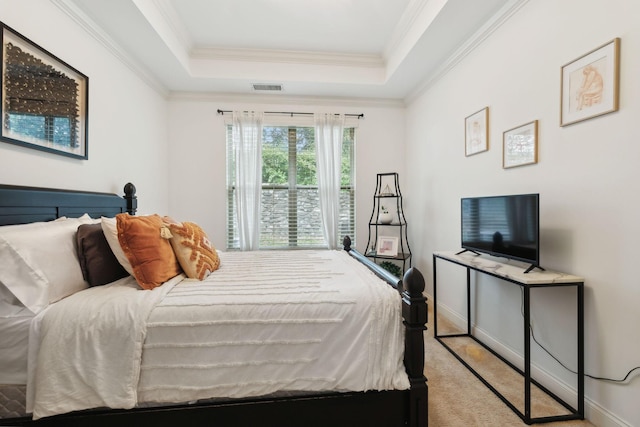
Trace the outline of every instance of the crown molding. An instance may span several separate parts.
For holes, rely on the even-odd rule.
[[[404,107],[410,104],[430,88],[480,45],[497,29],[530,0],[512,0],[506,5],[464,43],[459,48],[404,99],[354,98],[303,96],[274,97],[273,94],[262,96],[251,94],[229,94],[205,92],[199,93],[171,91],[105,32],[71,0],[49,0],[74,21],[152,89],[166,99],[218,100],[226,98],[236,102],[247,102],[317,104],[393,107]],[[196,60],[200,59],[273,63],[293,63],[314,65],[337,66],[366,69],[382,69],[386,71],[388,58],[379,55],[302,51],[251,49],[232,49],[212,47],[194,47],[189,50],[189,57]],[[430,0],[412,0],[404,14],[385,52],[402,42],[419,16]],[[170,3],[166,0],[153,0],[154,7],[163,18],[181,44],[185,47],[191,43]]]
[[[299,63],[315,65],[326,65],[350,67],[379,68],[385,66],[385,61],[381,56],[373,54],[363,54],[307,51],[234,48],[204,47],[196,47],[190,51],[190,57],[194,59],[238,61],[273,63]]]
[[[413,27],[418,17],[426,6],[429,0],[411,0],[407,7],[403,13],[394,30],[391,37],[383,51],[385,58],[389,58],[392,52],[394,52],[407,36],[410,31]]]
[[[191,41],[186,30],[182,25],[180,20],[174,8],[165,0],[129,0],[137,9],[148,24],[177,61],[182,66],[184,70],[188,72],[190,59],[189,52]]]
[[[530,0],[512,0],[504,6],[486,23],[468,39],[439,67],[426,79],[413,90],[411,94],[404,98],[406,105],[409,105],[434,85],[464,59],[468,55],[472,52],[525,5]]]
[[[193,44],[191,37],[175,9],[169,0],[153,0],[153,4],[162,18],[163,18],[165,22],[184,49],[187,53],[192,48]],[[139,0],[133,0],[138,4]]]
[[[146,69],[140,66],[138,61],[126,52],[106,33],[71,0],[49,0],[67,15],[117,59],[126,66],[148,86],[162,96],[166,98],[169,94],[168,89]]]
[[[168,29],[172,37],[176,41],[179,48],[189,59],[206,60],[216,60],[273,63],[298,63],[314,65],[327,65],[348,67],[385,68],[385,61],[380,55],[368,54],[286,50],[239,48],[227,48],[212,46],[199,46],[195,45],[182,21],[169,0],[152,0],[151,9],[148,3],[141,3],[142,0],[132,0],[145,15],[144,10],[153,11],[157,18],[161,18],[163,28]],[[152,21],[148,15],[147,20]]]
[[[316,107],[321,106],[342,107],[375,108],[400,108],[404,109],[406,105],[402,99],[368,98],[319,97],[317,96],[284,96],[272,94],[268,95],[218,93],[214,92],[185,92],[175,91],[170,93],[168,99],[173,100],[203,102],[265,104],[274,105],[307,105]]]

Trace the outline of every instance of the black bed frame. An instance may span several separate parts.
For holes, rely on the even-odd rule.
[[[129,182],[124,188],[125,195],[122,197],[112,193],[90,192],[7,185],[0,185],[0,225],[24,224],[33,222],[54,220],[61,217],[78,217],[86,213],[95,218],[102,216],[112,217],[119,213],[127,212],[133,215],[137,209],[136,187]]]
[[[76,412],[33,421],[28,418],[0,418],[0,426],[18,426],[111,427],[116,425],[131,426],[234,426],[322,427],[351,426],[399,426],[426,427],[428,423],[428,395],[427,380],[424,375],[424,332],[427,320],[427,303],[423,293],[425,285],[424,278],[416,268],[410,269],[400,281],[351,247],[351,239],[344,237],[344,248],[353,257],[367,266],[377,275],[401,293],[403,322],[405,327],[405,343],[404,362],[411,386],[409,390],[317,393],[284,397],[266,397],[228,400],[189,404],[174,404],[158,407],[125,410],[113,409],[99,409]],[[136,188],[130,183],[124,187],[124,198],[115,194],[4,185],[0,185],[0,226],[52,220],[63,216],[76,217],[88,212],[92,217],[111,216],[123,212],[135,213],[137,209]]]

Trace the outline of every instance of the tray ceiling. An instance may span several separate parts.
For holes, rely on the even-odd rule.
[[[238,94],[256,93],[254,85],[281,86],[282,90],[261,92],[273,95],[360,98],[405,99],[440,73],[446,66],[505,19],[527,0],[199,0],[53,0],[112,48],[151,83],[165,92],[196,92]]]

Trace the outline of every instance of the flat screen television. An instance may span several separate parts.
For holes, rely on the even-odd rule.
[[[524,272],[527,273],[534,268],[542,269],[539,262],[539,194],[520,194],[512,195],[461,198],[461,245],[463,249],[460,253],[469,251],[526,262],[532,265]]]

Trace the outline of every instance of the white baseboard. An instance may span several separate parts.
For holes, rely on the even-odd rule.
[[[532,363],[531,369],[532,377],[542,384],[559,397],[567,402],[575,402],[576,398],[576,389],[540,367]],[[595,402],[592,401],[585,395],[585,419],[599,427],[632,427],[632,426]],[[517,353],[511,348],[497,341],[490,335],[480,328],[474,327],[473,332],[476,337],[510,362],[516,366],[522,367],[524,363],[523,356]],[[442,316],[462,330],[466,330],[467,324],[467,319],[447,306],[439,303],[437,309],[439,316]],[[433,301],[432,295],[427,295],[429,301]]]

